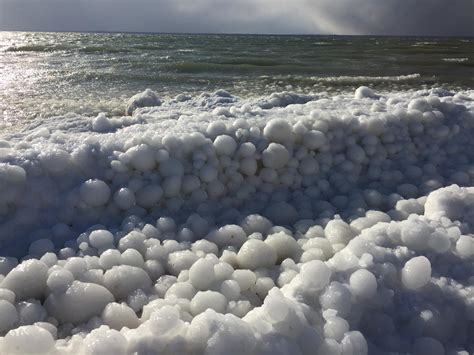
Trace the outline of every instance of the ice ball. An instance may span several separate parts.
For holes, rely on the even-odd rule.
[[[197,288],[198,290],[202,290],[206,289],[215,281],[214,264],[210,261],[206,259],[199,259],[193,264],[189,270],[189,280],[193,286]]]
[[[360,269],[352,273],[350,277],[349,282],[352,292],[357,296],[361,298],[369,299],[374,296],[377,290],[377,281],[374,275],[369,271],[365,269]]]
[[[270,143],[270,145],[263,151],[262,156],[262,161],[265,167],[272,169],[279,169],[285,166],[289,162],[290,155],[286,147],[280,144],[276,143]]]
[[[424,256],[419,256],[413,258],[406,262],[402,270],[401,279],[404,286],[409,289],[416,290],[421,288],[429,282],[431,278],[431,264],[429,260]]]
[[[290,124],[286,121],[282,119],[271,119],[266,125],[263,131],[263,135],[270,141],[280,143],[284,143],[292,140],[293,136],[292,128]]]
[[[237,146],[237,144],[233,138],[227,135],[220,135],[215,138],[213,145],[214,144],[215,152],[219,155],[233,156],[236,150]]]
[[[89,238],[90,245],[95,248],[103,248],[108,247],[113,245],[114,239],[113,234],[107,230],[95,230],[90,233]]]
[[[138,327],[139,323],[139,319],[135,313],[130,307],[125,304],[120,304],[114,302],[107,305],[102,313],[102,318],[107,325],[113,329],[120,330],[124,327],[132,329]]]
[[[217,312],[222,313],[224,312],[226,307],[227,303],[225,296],[220,293],[212,291],[199,291],[193,298],[191,302],[190,308],[193,315],[197,315],[203,312],[208,309],[211,309]]]
[[[18,316],[17,311],[14,305],[6,300],[0,299],[0,315],[1,313],[0,322],[0,334],[4,332],[9,330],[15,326],[18,320]]]
[[[113,295],[104,287],[97,284],[74,281],[70,287],[65,292],[53,293],[49,295],[45,302],[45,306],[48,312],[59,321],[63,323],[68,323],[79,324],[87,321],[94,316],[100,315],[107,304],[114,301]]]
[[[17,300],[25,300],[31,298],[41,298],[44,293],[47,279],[48,267],[42,262],[36,259],[32,259],[24,262],[14,268],[5,278],[2,283],[2,287],[13,291],[16,295]]]
[[[34,354],[46,355],[54,352],[54,339],[50,332],[41,327],[33,325],[28,325],[26,326],[22,326],[8,332],[4,339],[3,346],[3,351],[7,354],[17,355]]]
[[[138,289],[145,290],[151,287],[152,282],[148,274],[142,269],[138,267],[127,265],[119,265],[113,267],[104,274],[104,285],[118,300],[125,299],[134,291]]]
[[[80,195],[83,201],[88,205],[92,207],[99,207],[105,205],[108,201],[111,193],[108,185],[104,181],[97,179],[89,179],[82,184],[80,188]]]
[[[254,270],[263,267],[271,267],[275,265],[277,259],[277,255],[275,250],[271,246],[260,240],[255,239],[251,239],[244,243],[238,253],[237,258],[239,264],[241,268]]]

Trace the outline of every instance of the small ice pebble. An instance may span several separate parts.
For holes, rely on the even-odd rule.
[[[52,293],[47,298],[45,302],[46,311],[61,322],[68,323],[79,324],[88,320],[93,316],[101,314],[106,305],[114,301],[113,295],[103,286],[96,284],[74,281],[65,292]]]
[[[14,305],[6,300],[0,299],[0,315],[1,313],[0,322],[0,334],[11,329],[16,325],[19,318],[17,311]]]
[[[227,304],[227,300],[226,300],[225,296],[220,293],[212,291],[199,291],[193,298],[190,305],[192,314],[196,315],[201,313],[208,309],[212,309],[219,313],[223,313]]]
[[[104,181],[97,179],[91,179],[86,181],[81,185],[80,190],[80,194],[83,201],[88,205],[92,207],[97,207],[105,205],[108,201],[111,193],[110,188]]]
[[[199,259],[193,264],[189,270],[189,280],[193,286],[200,290],[204,290],[208,288],[215,280],[214,265],[211,261],[204,259]]]
[[[113,244],[114,239],[112,233],[107,230],[94,230],[89,236],[89,241],[92,247],[97,248],[103,248],[108,246],[112,246]]]
[[[377,281],[374,275],[369,271],[365,269],[360,269],[351,274],[349,281],[350,286],[353,293],[359,297],[367,299],[373,297],[377,290]]]
[[[8,332],[3,341],[3,350],[5,354],[20,355],[36,354],[43,355],[51,354],[54,350],[54,339],[50,332],[36,325],[28,325],[19,327]]]
[[[401,279],[404,286],[409,289],[416,290],[421,288],[429,282],[431,278],[431,263],[427,258],[423,256],[418,256],[420,257],[415,257],[406,262],[402,270]]]
[[[40,298],[43,296],[46,285],[48,268],[43,262],[34,259],[23,262],[10,271],[3,281],[1,286],[14,292],[16,295],[17,300],[25,300],[31,298]]]
[[[254,270],[263,267],[270,267],[275,265],[277,258],[277,254],[275,250],[269,245],[262,241],[254,239],[250,239],[242,245],[237,255],[237,259],[239,264],[241,268]]]
[[[139,323],[139,320],[135,312],[129,307],[125,304],[113,303],[109,303],[105,308],[102,314],[102,318],[107,325],[113,329],[120,330],[124,327],[132,329],[138,327]]]

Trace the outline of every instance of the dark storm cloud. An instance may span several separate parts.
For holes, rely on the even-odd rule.
[[[474,36],[474,0],[307,0],[308,11],[313,14],[313,21],[327,32],[339,34],[368,34],[391,35],[423,35],[446,36]]]
[[[0,0],[0,30],[99,31],[182,32],[227,32],[250,33],[323,33],[348,34],[438,35],[474,35],[474,0],[276,0]]]
[[[311,32],[314,26],[310,17],[305,16],[302,8],[288,12],[289,6],[285,0],[158,0],[0,0],[0,30],[38,30],[61,31],[67,30],[106,31],[171,32],[229,32],[252,33],[300,33]]]

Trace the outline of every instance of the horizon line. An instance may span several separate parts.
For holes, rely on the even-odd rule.
[[[312,33],[252,33],[230,32],[167,32],[135,31],[120,31],[98,30],[86,31],[88,30],[64,30],[60,31],[38,30],[4,30],[0,29],[0,32],[37,33],[73,33],[96,34],[119,34],[152,35],[163,35],[212,36],[284,36],[329,37],[370,37],[403,38],[474,38],[474,35],[440,35],[418,34],[409,35],[393,34],[334,34]]]

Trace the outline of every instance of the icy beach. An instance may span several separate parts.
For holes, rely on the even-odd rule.
[[[150,89],[129,99],[126,116],[87,116],[75,114],[55,117],[14,134],[0,142],[0,354],[311,354],[332,355],[394,354],[469,355],[474,348],[474,91],[452,92],[440,89],[375,92],[364,86],[349,94],[300,94],[285,92],[243,99],[223,90],[192,96],[182,94],[166,100]]]

